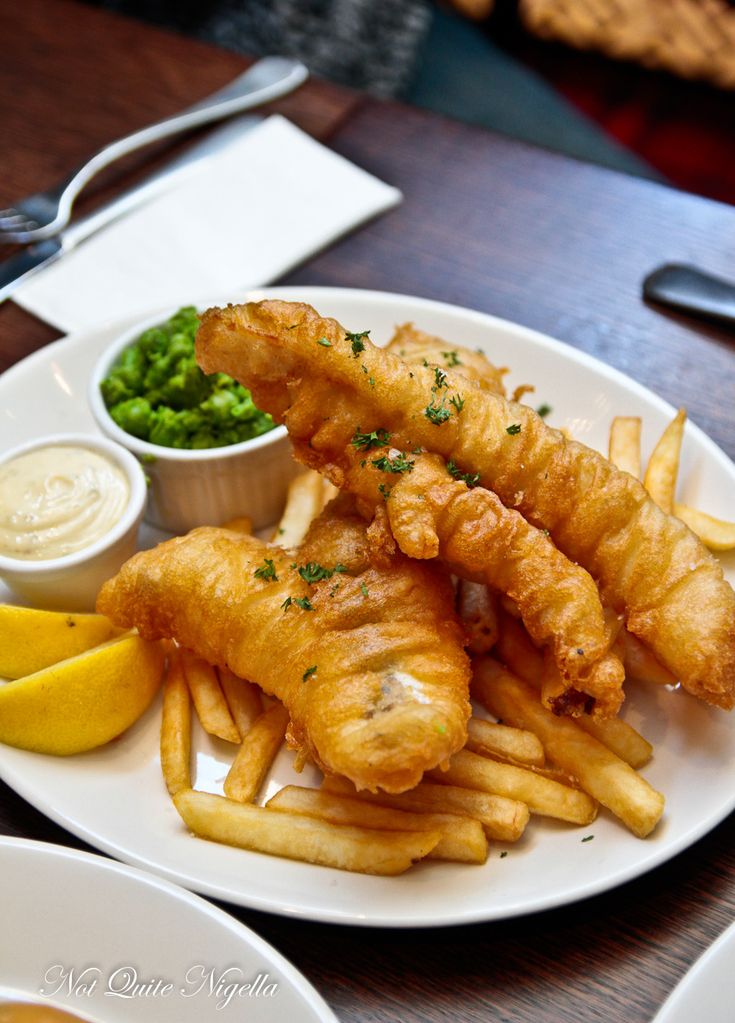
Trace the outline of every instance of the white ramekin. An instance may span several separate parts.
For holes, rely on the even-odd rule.
[[[101,394],[100,385],[120,356],[144,331],[165,321],[175,310],[168,314],[159,315],[126,331],[106,349],[95,365],[89,384],[88,401],[96,422],[103,433],[132,452],[142,463],[150,482],[146,520],[156,526],[180,534],[200,525],[220,525],[235,517],[246,516],[252,519],[254,530],[270,525],[278,519],[284,504],[288,485],[298,471],[285,427],[281,426],[253,439],[224,447],[199,450],[169,448],[138,439],[121,429],[110,416]]]
[[[93,611],[96,596],[103,582],[114,575],[125,561],[137,550],[137,535],[146,504],[147,490],[145,475],[136,459],[122,447],[104,438],[83,434],[52,434],[23,444],[0,454],[0,465],[20,455],[39,448],[64,445],[87,448],[109,457],[125,474],[131,488],[128,503],[121,517],[105,535],[84,549],[58,558],[31,561],[0,555],[0,576],[11,589],[37,607],[75,611]]]

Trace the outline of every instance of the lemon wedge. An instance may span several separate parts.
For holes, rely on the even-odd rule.
[[[77,655],[108,640],[120,632],[105,616],[94,614],[71,614],[39,610],[9,605],[0,605],[0,676],[15,679],[35,672],[57,662]]]
[[[17,680],[0,685],[0,743],[47,754],[66,755],[82,752],[100,746],[124,731],[140,717],[150,704],[161,682],[165,656],[162,646],[128,634]]]

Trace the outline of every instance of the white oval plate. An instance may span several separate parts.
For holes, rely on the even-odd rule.
[[[257,909],[318,920],[372,926],[432,926],[509,917],[562,905],[614,887],[666,861],[714,827],[735,807],[735,721],[681,693],[630,689],[624,716],[653,742],[657,753],[644,774],[667,798],[666,814],[653,836],[641,842],[604,812],[591,828],[581,830],[534,818],[523,840],[502,858],[496,845],[484,867],[426,862],[393,880],[362,876],[237,850],[192,838],[180,821],[162,783],[158,761],[158,708],[152,710],[116,743],[82,756],[56,760],[0,746],[0,777],[44,813],[100,849],[208,895]],[[606,451],[609,422],[615,414],[642,415],[646,454],[674,412],[670,406],[631,380],[591,358],[545,336],[486,315],[425,300],[382,293],[320,288],[267,289],[269,295],[312,302],[323,314],[336,316],[352,331],[370,330],[375,341],[386,342],[396,324],[409,320],[449,340],[484,349],[496,364],[512,366],[511,383],[536,383],[535,401],[552,405],[551,423],[568,426],[579,440]],[[111,329],[66,338],[34,354],[0,378],[0,449],[47,431],[95,429],[85,401],[87,377],[100,349],[115,335]],[[735,466],[698,428],[688,423],[681,470],[683,500],[725,518],[735,503]],[[196,787],[219,792],[232,755],[225,744],[199,735]],[[286,782],[309,784],[316,775],[294,775],[287,754],[280,756],[266,797]],[[735,580],[735,558],[726,563],[729,581]]]
[[[33,1001],[63,1009],[95,1023],[201,1023],[301,1021],[312,1023],[337,1023],[335,1015],[302,975],[268,944],[228,914],[183,889],[139,870],[73,849],[0,836],[0,903],[3,912],[0,933],[0,1004],[4,1001]]]
[[[695,1020],[701,1020],[707,1023],[732,1023],[735,1003],[735,924],[733,924],[706,950],[676,987],[651,1023],[691,1023]]]

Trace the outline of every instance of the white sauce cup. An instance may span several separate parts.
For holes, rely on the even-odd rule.
[[[105,438],[81,434],[52,434],[20,445],[0,455],[0,466],[19,456],[41,448],[67,446],[86,448],[106,457],[124,473],[129,485],[129,499],[121,516],[102,537],[81,550],[52,559],[26,560],[0,554],[0,577],[16,593],[36,607],[74,611],[93,611],[97,593],[103,582],[114,575],[125,561],[137,550],[137,535],[146,504],[147,490],[145,475],[138,461],[122,447]]]

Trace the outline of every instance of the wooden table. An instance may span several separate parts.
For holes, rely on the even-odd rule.
[[[735,455],[735,353],[730,335],[647,306],[640,299],[640,282],[649,269],[666,260],[688,261],[731,276],[735,251],[735,209],[573,161],[419,111],[359,96],[313,81],[278,109],[343,154],[404,191],[403,205],[307,263],[284,283],[356,286],[418,294],[485,310],[547,332],[614,365],[676,404],[681,404],[730,456]],[[236,909],[231,911],[274,944],[304,972],[344,1021],[463,1021],[643,1023],[649,1020],[683,973],[735,916],[735,818],[730,818],[693,847],[650,875],[578,905],[521,920],[433,931],[371,931],[298,922]],[[0,63],[0,94],[14,99],[0,110],[4,171],[0,183],[0,204],[51,182],[96,146],[157,116],[167,115],[227,81],[247,63],[239,57],[65,0],[30,0],[0,9],[0,37],[14,40]],[[6,367],[58,335],[9,303],[0,310],[0,367]],[[0,832],[82,846],[74,837],[52,824],[8,788],[0,785]],[[92,199],[101,202],[113,184]]]

